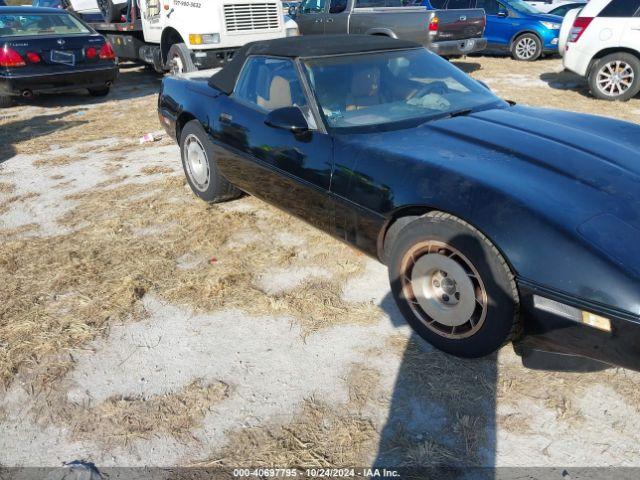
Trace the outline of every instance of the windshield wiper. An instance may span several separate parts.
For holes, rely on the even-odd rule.
[[[447,114],[445,118],[451,118],[461,116],[466,116],[472,113],[473,113],[474,109],[463,109]]]

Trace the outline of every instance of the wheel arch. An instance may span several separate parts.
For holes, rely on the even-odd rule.
[[[544,42],[542,39],[541,35],[534,29],[523,29],[514,34],[510,39],[508,47],[510,51],[515,41],[520,37],[525,34],[532,34],[536,36],[541,43],[543,48],[544,48]]]
[[[162,65],[166,64],[168,56],[169,51],[172,45],[179,43],[184,43],[184,40],[180,33],[173,27],[167,27],[162,32],[160,45],[161,49],[161,55]]]
[[[180,142],[181,133],[184,127],[189,121],[198,119],[191,112],[184,112],[180,113],[176,120],[176,127],[175,125],[176,133],[176,142]]]
[[[610,54],[617,53],[621,52],[630,54],[636,57],[640,62],[640,52],[628,47],[617,46],[615,47],[611,47],[605,48],[597,52],[592,58],[589,63],[589,66],[587,70],[587,74],[590,75],[593,66],[596,61]]]
[[[507,254],[484,229],[480,228],[471,221],[458,213],[427,205],[407,205],[396,209],[385,223],[378,234],[377,246],[378,250],[378,257],[381,262],[386,265],[388,260],[385,245],[389,235],[397,233],[412,220],[423,216],[432,212],[442,212],[457,217],[470,225],[484,235],[499,252],[502,256],[513,274],[517,274],[515,267],[510,260]],[[400,226],[397,232],[393,232],[394,225]]]
[[[371,28],[365,32],[366,34],[371,35],[381,36],[385,36],[396,39],[398,38],[395,32],[389,28]]]

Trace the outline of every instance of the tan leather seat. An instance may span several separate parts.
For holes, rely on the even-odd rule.
[[[266,99],[259,95],[257,97],[257,102],[259,106],[269,111],[270,111],[280,108],[293,106],[291,90],[291,87],[288,80],[280,76],[274,76],[269,87],[269,98]]]

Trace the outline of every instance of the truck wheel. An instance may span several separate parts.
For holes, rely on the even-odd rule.
[[[511,47],[511,54],[513,59],[520,61],[535,61],[542,55],[542,44],[537,35],[529,33],[525,33],[515,39]]]
[[[392,293],[399,308],[410,325],[421,337],[442,351],[461,357],[473,358],[490,354],[515,337],[519,329],[519,299],[513,275],[504,259],[494,245],[481,232],[457,217],[441,212],[432,212],[402,227],[393,244],[388,265]]]
[[[88,89],[89,94],[94,97],[103,97],[108,95],[110,91],[110,87],[102,87],[104,88],[100,88]]]
[[[198,69],[193,62],[190,52],[184,43],[179,43],[171,46],[168,53],[166,66],[170,73],[170,74],[174,75],[196,71]]]
[[[193,192],[204,201],[215,203],[239,197],[242,193],[221,175],[216,165],[213,145],[199,121],[191,120],[183,128],[180,137],[180,145],[182,162],[186,177]]]
[[[7,108],[13,105],[13,97],[9,96],[4,96],[0,95],[0,108]]]
[[[595,97],[600,99],[612,101],[627,101],[636,95],[640,90],[640,59],[634,55],[624,52],[617,52],[606,56],[594,62],[590,69],[588,79],[590,90]]]
[[[120,22],[122,14],[121,8],[114,5],[112,0],[96,0],[100,11],[104,18],[105,22],[109,23]]]

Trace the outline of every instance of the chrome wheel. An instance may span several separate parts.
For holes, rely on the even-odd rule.
[[[185,164],[187,168],[187,172],[195,188],[202,192],[207,191],[210,181],[210,173],[209,164],[206,152],[200,141],[196,136],[191,134],[187,136],[184,142],[184,146]]]
[[[461,252],[442,242],[430,241],[416,245],[404,256],[401,267],[403,273],[401,278],[403,293],[416,317],[428,328],[443,337],[457,339],[466,338],[476,333],[482,326],[485,320],[487,311],[487,296],[484,284],[476,268]]]
[[[596,84],[598,89],[603,94],[610,97],[617,97],[627,92],[633,85],[635,77],[635,73],[631,65],[622,60],[616,60],[604,64],[597,73]]]
[[[524,60],[529,60],[535,57],[537,53],[538,49],[538,45],[536,41],[531,37],[525,36],[517,41],[515,49],[516,55],[520,58]]]

